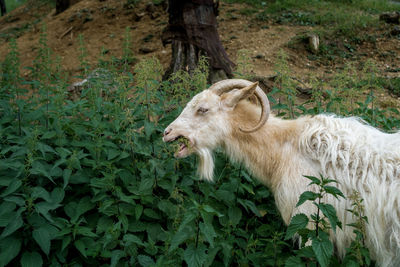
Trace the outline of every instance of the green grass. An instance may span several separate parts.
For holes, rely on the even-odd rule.
[[[392,11],[398,10],[398,5],[391,3],[385,0],[348,0],[338,1],[296,0],[266,1],[244,0],[229,0],[225,2],[237,2],[249,4],[260,9],[260,13],[255,17],[264,20],[266,15],[272,18],[279,23],[291,23],[303,25],[320,26],[322,31],[344,38],[353,37],[358,37],[362,34],[360,31],[379,25],[378,16],[381,12]]]
[[[8,13],[12,11],[13,10],[26,2],[28,0],[5,0],[5,2],[7,10]]]

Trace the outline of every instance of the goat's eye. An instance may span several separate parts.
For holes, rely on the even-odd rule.
[[[207,113],[209,109],[201,107],[199,109],[198,107],[197,113],[199,114],[203,114]]]

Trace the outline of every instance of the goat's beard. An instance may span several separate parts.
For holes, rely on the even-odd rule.
[[[198,172],[198,173],[202,179],[204,179],[208,181],[213,181],[214,163],[213,155],[212,150],[211,150],[207,148],[200,148],[202,149],[197,149],[196,151],[199,157]]]

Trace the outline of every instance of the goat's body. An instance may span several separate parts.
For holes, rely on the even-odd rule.
[[[305,117],[295,120],[283,120],[271,117],[265,125],[257,132],[250,134],[244,134],[239,131],[232,131],[232,138],[227,138],[223,146],[227,154],[235,161],[243,162],[253,175],[266,185],[273,191],[277,206],[286,224],[290,222],[291,217],[297,213],[301,212],[309,215],[315,212],[315,207],[311,202],[307,202],[298,208],[294,208],[302,192],[312,189],[306,185],[310,182],[303,175],[319,176],[321,174],[337,181],[339,189],[348,197],[355,191],[359,192],[360,197],[364,199],[365,215],[369,218],[366,227],[366,244],[370,250],[372,257],[376,259],[380,266],[400,266],[400,133],[388,134],[382,132],[361,122],[355,118],[341,118],[325,115],[319,115],[314,117]],[[345,248],[349,246],[354,237],[353,228],[346,225],[354,222],[353,214],[346,210],[352,208],[350,199],[336,199],[332,197],[328,197],[324,200],[335,207],[339,219],[343,224],[343,229],[331,236],[340,256],[345,255]],[[237,113],[251,117],[258,118],[251,115],[248,104],[238,108],[248,109]],[[242,120],[232,119],[231,124]]]
[[[304,191],[316,189],[308,186],[309,182],[304,176],[323,176],[337,181],[339,188],[347,198],[357,192],[364,202],[364,216],[368,216],[368,222],[365,227],[365,244],[369,248],[372,258],[376,260],[379,266],[389,267],[400,266],[400,133],[387,134],[367,125],[356,118],[342,118],[326,115],[320,115],[313,117],[302,117],[295,120],[283,120],[270,115],[268,119],[269,107],[267,97],[257,85],[247,81],[234,79],[219,82],[195,96],[186,106],[178,118],[165,129],[164,141],[169,142],[184,136],[190,145],[181,144],[175,156],[184,157],[194,152],[199,156],[199,173],[205,180],[212,180],[214,166],[212,152],[216,147],[222,147],[231,160],[243,163],[250,172],[272,190],[277,206],[285,223],[289,224],[292,216],[300,212],[309,215],[316,212],[316,208],[310,201],[296,208],[300,196]],[[347,226],[356,220],[348,209],[352,209],[352,199],[338,199],[327,195],[323,201],[334,206],[343,229],[331,235],[339,256],[343,256],[354,238],[353,227]],[[259,100],[261,108],[245,99],[254,94]]]

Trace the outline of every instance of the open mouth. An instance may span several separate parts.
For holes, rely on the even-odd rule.
[[[190,140],[183,136],[179,136],[170,141],[175,142],[176,142],[175,147],[175,151],[174,156],[177,158],[182,158],[186,157],[191,154],[192,149],[192,145],[190,141]]]

